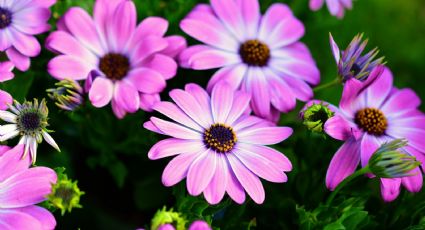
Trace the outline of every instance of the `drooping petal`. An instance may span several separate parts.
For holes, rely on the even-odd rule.
[[[381,178],[381,195],[385,202],[390,202],[396,199],[398,196],[400,192],[401,179],[399,178]]]
[[[161,101],[160,95],[158,94],[140,94],[140,109],[144,110],[145,111],[152,112],[153,110],[153,106],[157,103]]]
[[[184,153],[186,154],[181,154],[172,159],[165,168],[162,175],[162,182],[165,186],[169,187],[175,185],[186,177],[190,166],[196,158],[198,155],[198,153]]]
[[[137,68],[130,71],[126,79],[128,81],[139,91],[145,93],[151,94],[160,92],[165,88],[166,84],[165,80],[161,75],[160,73],[154,70],[147,68],[141,67],[143,68]]]
[[[410,172],[414,175],[411,176],[403,177],[402,176],[401,181],[404,187],[410,192],[411,192],[415,193],[420,191],[422,187],[423,183],[423,178],[422,173],[419,167],[418,167],[414,169]]]
[[[178,66],[176,62],[171,57],[161,54],[156,54],[146,63],[143,65],[154,70],[161,74],[166,80],[170,79],[176,75]]]
[[[114,86],[112,82],[112,81],[103,77],[97,77],[94,81],[90,89],[89,94],[89,98],[92,104],[96,107],[103,107],[108,104],[111,100],[113,96],[114,90]]]
[[[369,160],[372,155],[379,147],[381,143],[380,142],[376,137],[368,134],[364,134],[362,139],[361,141],[361,145],[360,149],[361,153],[361,163],[362,167],[364,167],[368,164]]]
[[[204,194],[205,199],[211,204],[218,204],[222,199],[225,193],[227,185],[227,181],[229,180],[229,175],[227,174],[228,170],[227,167],[226,157],[221,154],[216,154],[217,160],[216,169],[214,175],[209,184],[205,189],[203,192]]]
[[[137,111],[139,109],[140,105],[140,99],[139,94],[137,90],[132,84],[128,83],[125,81],[116,81],[115,84],[114,98],[118,104],[122,107],[128,112],[132,113]]]

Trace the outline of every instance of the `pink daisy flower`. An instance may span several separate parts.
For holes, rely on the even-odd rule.
[[[10,0],[8,1],[0,1],[0,56],[6,56],[8,60],[0,63],[0,82],[12,79],[14,76],[12,72],[14,67],[22,71],[28,70],[30,63],[30,57],[38,56],[42,48],[34,35],[40,34],[49,30],[51,25],[47,24],[51,14],[49,8],[49,7],[55,4],[56,0],[24,0],[14,1]]]
[[[56,183],[57,178],[56,174],[52,169],[44,167],[37,167],[29,168],[31,162],[29,157],[22,159],[23,146],[19,145],[11,149],[7,146],[0,146],[0,181],[1,185],[0,200],[0,229],[11,230],[31,229],[36,230],[50,230],[55,228],[56,224],[54,216],[47,210],[41,207],[34,205],[45,200],[47,195],[51,192],[52,183]]]
[[[126,0],[99,0],[95,2],[93,18],[81,8],[76,7],[69,9],[58,24],[59,31],[54,32],[48,37],[46,45],[48,49],[61,54],[50,61],[48,65],[48,70],[51,75],[60,80],[71,77],[75,80],[86,80],[86,87],[91,103],[96,107],[103,107],[111,102],[113,111],[118,118],[124,117],[126,113],[136,112],[140,108],[150,112],[153,104],[160,100],[159,93],[165,88],[167,80],[175,76],[177,65],[173,58],[185,47],[185,40],[179,36],[163,37],[168,27],[168,22],[164,19],[156,17],[148,17],[136,26],[137,15],[134,2]]]
[[[335,16],[340,19],[344,17],[344,13],[345,9],[351,10],[352,8],[352,0],[326,0],[326,3],[329,11],[331,15]],[[325,0],[310,0],[309,5],[311,10],[316,11],[323,7]]]
[[[422,140],[425,135],[425,115],[417,109],[421,102],[417,95],[410,89],[398,89],[393,87],[393,76],[386,67],[381,76],[374,81],[369,87],[360,91],[353,87],[354,81],[347,81],[344,87],[343,95],[338,108],[330,107],[336,114],[325,123],[325,132],[336,139],[345,141],[333,158],[327,171],[326,184],[330,190],[334,190],[343,179],[352,174],[360,162],[363,167],[367,165],[372,154],[383,144],[392,140],[404,138],[409,142],[404,149],[423,163],[425,162],[425,145]],[[422,186],[422,174],[419,167],[412,171],[413,176],[398,178],[380,178],[382,198],[386,201],[393,201],[398,195],[402,184],[409,192],[418,192]]]
[[[296,106],[296,99],[306,101],[312,98],[313,92],[310,85],[317,85],[320,80],[320,74],[308,49],[299,39],[304,35],[304,26],[292,13],[287,5],[277,3],[272,5],[262,17],[260,13],[258,0],[211,0],[211,6],[204,4],[197,5],[180,24],[183,31],[206,45],[193,45],[180,54],[181,66],[199,70],[220,68],[209,81],[208,91],[219,81],[225,81],[235,89],[241,89],[249,93],[252,97],[251,105],[255,115],[274,121],[278,121],[280,112],[288,112]]]
[[[172,137],[156,143],[148,152],[148,157],[153,160],[177,155],[166,167],[162,176],[162,181],[165,186],[173,186],[187,177],[186,183],[189,194],[196,196],[203,193],[206,200],[211,204],[220,203],[226,191],[232,199],[238,203],[243,203],[245,199],[244,189],[256,203],[261,204],[265,198],[265,192],[259,177],[272,182],[280,183],[288,181],[285,172],[291,171],[292,167],[291,162],[281,153],[271,148],[265,146],[279,143],[289,137],[292,133],[292,129],[287,127],[277,127],[267,121],[245,113],[249,106],[250,98],[249,94],[239,91],[235,91],[228,85],[223,83],[215,86],[212,90],[211,96],[196,84],[187,84],[185,90],[175,89],[170,92],[170,96],[176,104],[169,102],[158,102],[153,109],[175,121],[172,122],[153,117],[143,125],[146,129]]]

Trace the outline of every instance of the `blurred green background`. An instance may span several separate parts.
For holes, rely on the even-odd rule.
[[[84,207],[62,217],[59,213],[55,213],[58,224],[57,229],[131,229],[148,226],[155,211],[165,205],[185,212],[189,219],[213,217],[212,222],[215,228],[230,229],[263,229],[425,229],[425,191],[415,194],[410,194],[403,190],[399,198],[391,204],[385,204],[380,197],[378,180],[362,178],[351,184],[340,193],[332,209],[326,209],[320,206],[329,194],[324,183],[326,170],[333,154],[342,143],[310,134],[302,127],[297,115],[302,103],[291,113],[282,115],[280,124],[293,127],[295,132],[291,138],[275,147],[285,153],[293,161],[294,169],[289,175],[289,183],[279,184],[263,182],[266,189],[266,202],[262,205],[257,205],[248,199],[243,206],[227,201],[218,206],[207,206],[202,197],[196,198],[185,197],[184,182],[173,188],[167,188],[161,185],[161,173],[169,159],[150,161],[147,157],[147,151],[161,137],[143,129],[142,125],[152,114],[140,111],[121,120],[115,119],[109,106],[102,109],[92,108],[89,104],[74,113],[60,111],[49,101],[51,129],[56,131],[53,136],[63,151],[59,154],[45,144],[40,145],[38,165],[54,167],[65,166],[70,177],[79,181],[80,188],[87,193],[80,200]],[[354,35],[363,32],[369,39],[368,50],[379,47],[395,77],[395,85],[399,87],[412,87],[422,98],[425,98],[424,62],[425,58],[425,0],[354,0],[354,8],[341,20],[332,17],[324,7],[318,12],[310,12],[307,0],[260,0],[263,13],[273,2],[284,2],[290,6],[296,16],[304,22],[307,32],[302,40],[308,45],[321,71],[322,83],[331,81],[336,75],[336,68],[329,46],[328,33],[332,33],[340,47],[346,47]],[[46,73],[46,64],[54,55],[44,50],[40,56],[32,59],[32,68],[26,73],[17,72],[14,80],[1,84],[2,88],[8,91],[18,100],[46,97],[45,90],[54,86],[55,80]],[[170,21],[168,34],[183,34],[178,25],[181,20],[201,0],[134,0],[137,6],[139,21],[148,16],[162,16]],[[178,75],[170,81],[162,97],[167,100],[167,92],[173,88],[182,88],[187,82],[196,82],[204,86],[214,71],[192,71],[180,69]],[[93,0],[59,0],[53,8],[52,25],[70,6],[79,6],[92,11]],[[320,91],[315,97],[337,104],[340,98],[341,87]],[[39,40],[43,43],[47,35],[40,35]],[[198,42],[187,39],[191,45]]]

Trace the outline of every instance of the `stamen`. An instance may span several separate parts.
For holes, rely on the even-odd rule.
[[[257,40],[248,40],[240,46],[239,53],[244,63],[245,63],[251,66],[263,66],[267,65],[268,61],[270,58],[270,52],[269,47],[265,44]]]
[[[210,148],[215,151],[221,153],[226,153],[232,150],[237,140],[236,136],[232,128],[227,126],[226,125],[217,123],[217,124],[212,125],[209,129],[205,130],[203,137],[204,139],[204,143],[208,149],[209,148]]]
[[[128,58],[120,54],[113,53],[109,53],[100,59],[99,65],[99,69],[106,75],[106,77],[112,80],[120,80],[124,78],[127,74],[130,69],[130,63]]]
[[[0,6],[0,29],[3,29],[7,27],[11,24],[12,20],[12,14],[8,9],[2,8]]]
[[[384,134],[388,126],[387,120],[382,111],[379,110],[375,108],[367,108],[360,110],[356,113],[355,118],[355,122],[358,126],[360,128],[364,131],[372,135],[379,136]]]

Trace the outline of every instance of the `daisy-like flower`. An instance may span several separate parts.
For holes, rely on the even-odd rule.
[[[12,72],[14,67],[22,71],[26,71],[30,65],[30,57],[38,56],[42,48],[34,35],[40,34],[49,30],[50,26],[48,20],[51,14],[49,9],[57,0],[18,0],[8,0],[6,1],[0,1],[0,71],[0,81],[4,81],[12,79],[14,76]]]
[[[333,138],[345,141],[333,158],[327,171],[326,182],[327,187],[332,191],[345,178],[353,173],[360,162],[363,167],[367,165],[372,154],[383,144],[396,139],[406,139],[409,143],[403,149],[421,162],[425,162],[425,143],[422,139],[425,134],[425,115],[417,109],[421,102],[417,95],[410,89],[398,89],[393,87],[393,78],[391,72],[386,68],[380,77],[367,88],[361,91],[351,90],[352,81],[347,82],[338,108],[330,108],[335,110],[335,116],[329,119],[325,124],[325,132]],[[382,198],[386,201],[393,201],[398,195],[402,184],[409,192],[418,192],[422,186],[422,174],[419,167],[411,171],[413,176],[397,178],[380,178]]]
[[[185,90],[175,89],[170,92],[170,96],[175,103],[167,102],[159,102],[153,108],[176,122],[172,122],[153,117],[143,125],[146,129],[172,137],[156,143],[148,152],[148,157],[153,160],[177,155],[166,167],[162,176],[162,181],[165,186],[173,186],[187,177],[186,183],[189,194],[196,196],[203,193],[206,200],[211,204],[220,203],[226,191],[232,199],[238,203],[243,203],[245,199],[245,190],[256,203],[261,204],[265,198],[265,192],[259,177],[272,182],[280,183],[288,181],[285,172],[291,171],[292,167],[291,162],[281,153],[264,145],[277,144],[292,135],[292,129],[287,127],[276,127],[273,123],[245,113],[249,107],[250,95],[241,91],[234,91],[227,83],[216,84],[212,90],[211,96],[199,86],[194,84],[186,85]]]
[[[40,103],[35,98],[33,102],[26,101],[22,104],[14,100],[14,105],[9,105],[9,111],[4,111],[0,110],[0,119],[1,119],[12,124],[0,125],[0,141],[5,141],[13,138],[17,136],[21,136],[19,143],[25,146],[25,149],[22,158],[25,158],[29,150],[31,156],[32,162],[36,163],[37,148],[38,144],[42,142],[43,139],[58,151],[60,151],[59,147],[50,135],[47,128],[48,124],[48,110],[44,98]]]
[[[335,42],[331,34],[330,35],[330,43],[334,58],[337,64],[338,74],[342,82],[344,83],[348,80],[354,79],[364,83],[365,84],[369,84],[375,80],[375,78],[381,74],[376,72],[372,75],[372,70],[376,69],[376,67],[383,64],[384,57],[376,58],[379,52],[378,48],[376,47],[372,50],[362,56],[362,54],[368,42],[367,39],[362,42],[363,34],[356,35],[346,49],[346,50],[341,52],[338,46]]]
[[[90,101],[96,107],[103,107],[111,102],[114,114],[119,118],[124,117],[126,113],[134,113],[140,108],[146,111],[150,111],[153,104],[160,100],[159,93],[165,88],[167,80],[175,76],[178,64],[173,59],[186,45],[184,38],[177,36],[163,37],[168,27],[168,22],[164,19],[156,17],[148,17],[136,26],[137,15],[134,3],[128,0],[99,0],[95,2],[93,19],[83,8],[75,7],[69,9],[58,24],[59,31],[52,33],[47,40],[47,48],[60,54],[49,62],[48,71],[54,77],[61,80],[71,77],[75,80],[86,80],[86,90],[89,94]]]
[[[351,10],[352,8],[352,0],[310,0],[309,5],[311,10],[316,11],[320,9],[326,1],[327,6],[329,11],[331,15],[335,16],[340,19],[344,17],[345,9]]]
[[[258,0],[211,0],[211,6],[206,4],[198,4],[179,25],[184,32],[207,45],[196,45],[190,47],[180,54],[181,66],[199,70],[220,68],[211,79],[208,84],[209,92],[218,81],[225,81],[235,89],[241,89],[249,93],[252,97],[251,106],[256,115],[276,122],[279,118],[279,112],[288,112],[295,107],[296,99],[306,101],[312,98],[313,92],[310,85],[317,85],[320,80],[320,74],[308,49],[299,39],[304,35],[304,26],[292,13],[288,6],[280,3],[273,4],[262,17],[260,13]]]
[[[52,169],[44,167],[37,167],[29,168],[30,162],[29,158],[21,159],[24,148],[21,144],[11,149],[7,146],[0,146],[0,201],[0,229],[9,230],[22,230],[26,229],[39,230],[53,230],[57,224],[54,217],[48,210],[35,205],[47,199],[45,197],[51,192],[52,184],[56,182],[57,178],[56,173]]]

